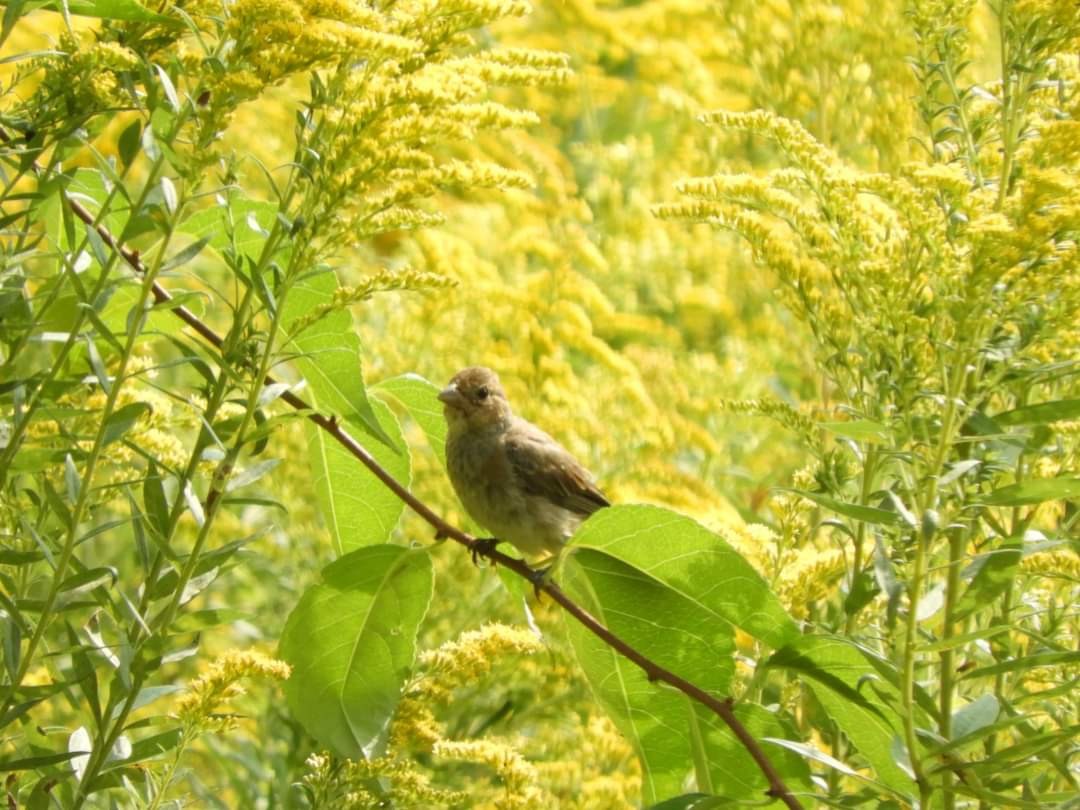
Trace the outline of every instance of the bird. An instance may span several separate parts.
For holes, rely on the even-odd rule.
[[[593,477],[562,445],[538,427],[513,412],[497,374],[489,368],[477,366],[461,369],[438,395],[447,422],[446,457],[449,479],[468,515],[494,537],[479,540],[473,548],[473,558],[505,540],[527,557],[555,560],[584,518],[611,504],[595,484]]]

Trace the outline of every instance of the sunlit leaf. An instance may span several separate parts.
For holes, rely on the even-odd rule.
[[[417,631],[432,595],[432,569],[428,553],[390,545],[376,545],[357,550],[333,562],[322,571],[322,582],[308,589],[287,619],[281,640],[280,656],[294,667],[284,689],[291,712],[318,741],[339,754],[356,759],[380,755],[384,749],[388,727],[414,659]]]

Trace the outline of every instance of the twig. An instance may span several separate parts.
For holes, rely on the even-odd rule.
[[[587,629],[620,654],[641,668],[650,681],[666,683],[715,712],[732,731],[754,760],[768,782],[767,796],[781,801],[791,810],[802,810],[802,806],[787,786],[758,742],[736,716],[732,697],[720,699],[656,663],[616,635],[551,581],[537,577],[537,572],[521,560],[504,554],[448,523],[387,472],[368,451],[340,426],[336,418],[316,412],[302,398],[287,390],[280,398],[295,409],[304,412],[307,418],[328,433],[354,457],[363,464],[400,499],[436,530],[436,536],[455,540],[470,550],[520,575],[557,603]],[[138,252],[120,243],[103,224],[94,225],[94,217],[81,203],[65,194],[65,199],[77,217],[96,231],[106,245],[118,253],[136,273],[145,274],[145,268]],[[183,305],[170,308],[172,312],[209,343],[220,350],[224,342],[220,336]],[[170,302],[173,297],[156,281],[151,291],[158,303]],[[0,128],[0,140],[10,143],[9,137]],[[264,381],[268,385],[278,384],[273,377],[267,376]]]

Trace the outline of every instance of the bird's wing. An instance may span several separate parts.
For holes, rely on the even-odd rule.
[[[544,497],[562,508],[586,516],[611,504],[594,484],[590,475],[569,452],[548,435],[525,420],[518,419],[506,433],[505,444],[507,457],[521,487],[526,493]]]

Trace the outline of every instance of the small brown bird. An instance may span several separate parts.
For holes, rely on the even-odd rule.
[[[486,367],[471,367],[458,372],[437,397],[442,401],[449,429],[445,446],[450,480],[469,516],[495,536],[486,544],[508,541],[526,556],[556,555],[586,516],[611,504],[594,484],[591,476],[561,444],[531,423],[513,414],[497,375]]]

